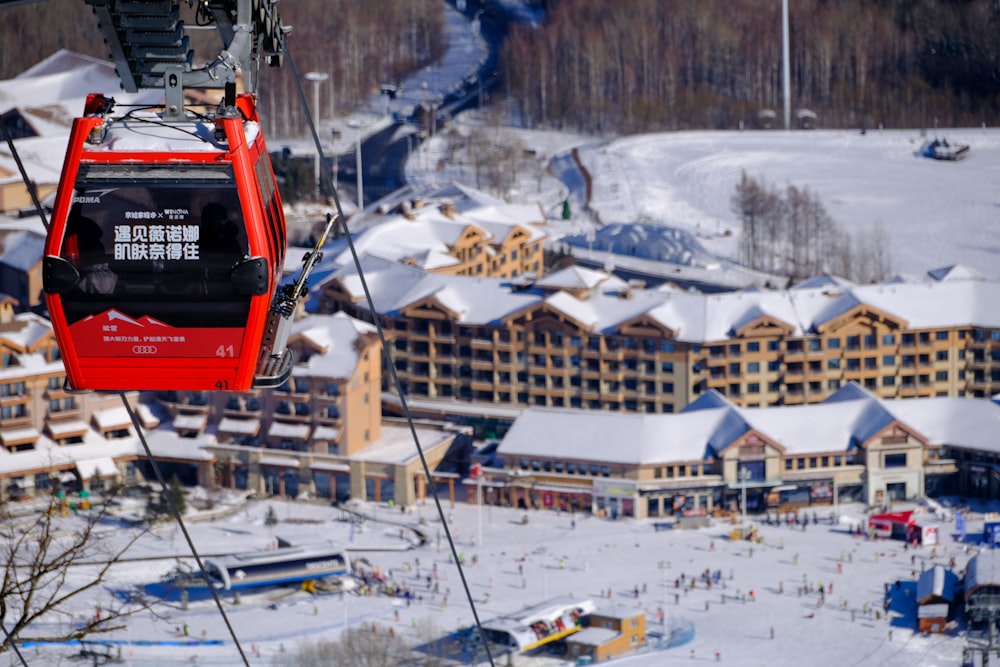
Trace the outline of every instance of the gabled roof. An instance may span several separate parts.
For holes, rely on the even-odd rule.
[[[965,596],[967,600],[976,593],[977,589],[984,586],[995,587],[1000,587],[1000,550],[992,549],[986,549],[978,552],[969,560],[964,579]]]
[[[367,258],[366,274],[380,312],[391,313],[437,289],[446,281],[460,293],[477,301],[466,309],[474,322],[502,322],[531,303],[547,299],[546,291],[561,290],[587,296],[586,318],[565,300],[557,304],[573,317],[593,323],[593,330],[612,334],[644,317],[653,318],[675,334],[677,341],[701,344],[729,342],[734,330],[760,322],[764,326],[782,326],[788,336],[809,336],[817,331],[852,322],[854,318],[872,318],[915,329],[930,329],[961,326],[1000,328],[1000,283],[984,281],[961,281],[860,286],[832,294],[825,290],[751,291],[708,295],[663,289],[637,289],[602,272],[573,267],[555,273],[531,285],[526,281],[519,281],[426,274],[411,266],[401,270],[388,266],[392,260]],[[352,265],[338,269],[331,276],[344,282],[349,293],[360,299],[360,282]]]
[[[545,289],[593,290],[599,286],[624,288],[628,284],[609,273],[580,266],[574,265],[555,272],[537,281],[536,286]]]
[[[955,597],[955,591],[958,581],[958,576],[940,564],[936,564],[931,568],[923,572],[920,576],[917,583],[917,602],[922,605],[943,602],[951,603]]]
[[[311,315],[293,322],[289,342],[293,342],[298,338],[306,339],[314,347],[324,351],[313,355],[306,362],[294,365],[293,376],[299,377],[309,376],[340,379],[350,378],[357,367],[361,346],[357,345],[358,339],[366,335],[375,335],[375,326],[350,317],[343,313],[338,313],[331,315]]]
[[[524,410],[507,433],[498,448],[498,454],[507,457],[534,457],[643,465],[677,461],[700,461],[715,455],[707,445],[722,416],[717,410],[685,415],[656,415],[599,411],[539,408],[529,408]]]
[[[43,235],[28,231],[22,230],[4,233],[0,233],[0,263],[21,271],[26,271],[41,263],[45,239]]]
[[[842,277],[826,274],[817,276],[804,280],[789,287],[794,290],[801,289],[813,289],[848,288],[857,285],[854,282]]]
[[[941,282],[945,281],[968,280],[985,280],[985,277],[977,271],[969,267],[959,264],[949,266],[930,270],[926,273],[933,279]]]

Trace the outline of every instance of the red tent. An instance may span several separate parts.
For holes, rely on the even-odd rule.
[[[869,518],[868,523],[869,532],[877,537],[901,539],[905,540],[909,540],[908,528],[915,523],[912,510],[900,512],[893,512],[873,515]]]

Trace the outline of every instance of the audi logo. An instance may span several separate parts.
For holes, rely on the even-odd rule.
[[[131,351],[135,354],[148,355],[152,355],[157,353],[157,347],[153,345],[134,345]]]

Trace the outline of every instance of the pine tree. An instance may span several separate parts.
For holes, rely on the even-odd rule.
[[[170,481],[169,492],[175,506],[179,515],[183,515],[186,510],[186,502],[183,487],[178,477],[175,474]],[[164,511],[169,510],[169,508],[165,506]]]

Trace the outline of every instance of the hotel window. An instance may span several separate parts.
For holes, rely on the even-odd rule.
[[[784,461],[784,466],[785,470],[792,470],[793,468],[793,460],[790,458],[785,458]]]
[[[895,345],[895,336],[892,334],[884,334],[882,337],[882,345],[887,346]]]
[[[799,458],[795,461],[797,461],[796,465],[797,469],[801,470],[805,469],[805,465],[806,461],[805,458]]]
[[[0,396],[6,397],[9,396],[22,396],[25,392],[25,382],[18,382],[16,383],[0,384]]]
[[[760,343],[756,341],[747,343],[747,352],[759,352],[760,348]]]
[[[832,350],[833,349],[839,349],[841,344],[840,338],[828,338],[827,341],[827,348]]]
[[[822,351],[822,340],[814,338],[815,339],[809,339],[809,350],[813,352],[817,352]]]
[[[838,358],[832,358],[827,360],[827,368],[830,370],[839,370],[841,367],[841,360]]]
[[[935,332],[935,339],[940,341],[947,340],[948,340],[948,332],[946,331],[939,331]]]
[[[758,373],[760,370],[760,366],[759,362],[750,362],[746,364],[746,369],[747,373]]]
[[[882,360],[883,366],[895,366],[895,355],[884,355]]]
[[[3,406],[0,410],[0,417],[5,419],[14,418],[19,418],[27,415],[26,407],[23,403],[11,406]]]
[[[884,461],[884,468],[893,468],[906,467],[906,452],[900,453],[885,454]]]

